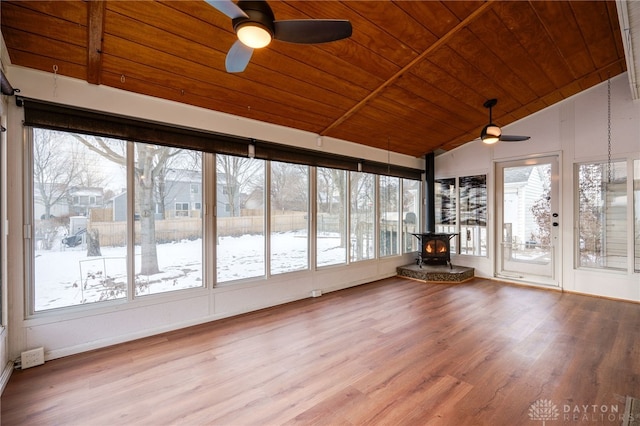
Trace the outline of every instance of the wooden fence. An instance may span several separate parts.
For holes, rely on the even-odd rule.
[[[185,240],[192,240],[202,237],[202,220],[198,218],[188,218],[183,218],[155,220],[156,239],[158,243]],[[217,236],[236,236],[248,234],[260,234],[264,232],[264,216],[241,216],[239,217],[217,217]],[[101,246],[124,246],[126,242],[126,222],[104,222],[90,221],[87,225],[88,230],[98,230]],[[296,212],[292,213],[280,214],[272,216],[271,227],[272,232],[282,232],[293,231],[307,228],[307,214],[303,212]],[[140,244],[140,222],[136,220],[135,225],[136,244]]]

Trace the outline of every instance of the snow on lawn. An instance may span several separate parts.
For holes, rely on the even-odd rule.
[[[86,244],[71,248],[64,248],[58,240],[51,250],[35,250],[35,307],[36,311],[126,297],[126,280],[127,274],[126,247],[102,247],[100,257],[87,257]],[[148,276],[140,275],[140,246],[135,246],[136,296],[203,286],[202,265],[202,239],[156,245],[160,273]],[[265,240],[263,235],[245,235],[238,237],[219,237],[217,248],[217,282],[223,282],[265,275],[264,247]],[[272,274],[276,274],[308,268],[308,240],[305,233],[288,232],[271,235]],[[337,235],[324,234],[318,238],[318,265],[327,265],[345,262],[345,249],[339,247],[340,240]]]

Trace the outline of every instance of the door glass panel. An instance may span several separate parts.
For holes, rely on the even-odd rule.
[[[555,189],[552,178],[556,172],[553,162],[537,161],[502,167],[501,216],[501,239],[498,270],[498,274],[507,277],[536,281],[554,280],[554,245],[557,227],[552,224],[560,222],[553,203]]]

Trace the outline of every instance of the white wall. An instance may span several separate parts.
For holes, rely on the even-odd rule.
[[[30,317],[24,307],[26,285],[24,281],[23,196],[23,109],[11,102],[8,107],[9,114],[7,184],[9,232],[8,241],[10,256],[8,267],[10,304],[9,333],[10,357],[16,357],[26,349],[44,346],[46,360],[187,326],[309,297],[312,290],[319,289],[324,293],[395,275],[395,267],[413,262],[413,255],[400,256],[313,271],[305,271],[278,275],[266,280],[262,279],[212,288],[161,294],[127,303],[114,303],[98,307],[85,306],[63,312],[49,312]],[[382,162],[387,162],[387,152],[325,137],[321,147],[317,147],[317,135],[166,101],[59,76],[54,80],[53,74],[12,66],[9,70],[8,76],[13,86],[20,89],[21,96],[188,127],[293,145]],[[422,169],[425,162],[421,159],[392,153],[391,161],[395,164]]]
[[[573,250],[575,201],[574,196],[574,164],[582,162],[607,160],[607,83],[605,82],[502,129],[505,134],[528,135],[533,136],[529,141],[517,143],[500,143],[489,146],[479,141],[475,141],[436,157],[436,178],[483,173],[488,173],[489,206],[495,206],[495,163],[543,155],[560,155],[560,202],[562,266],[560,285],[564,290],[627,300],[640,301],[640,274],[629,272],[587,270],[574,268],[575,254]],[[626,73],[611,79],[612,159],[640,158],[640,103],[632,101]],[[489,258],[455,256],[453,263],[476,268],[476,276],[493,277],[495,272],[493,257],[496,240],[495,207],[489,209]],[[633,258],[633,251],[628,255]]]
[[[395,266],[412,262],[413,255],[363,262],[348,266],[280,275],[273,278],[193,292],[180,292],[132,302],[29,317],[24,309],[25,287],[23,275],[23,153],[22,110],[10,102],[7,138],[7,213],[9,222],[8,251],[11,255],[7,267],[11,310],[9,320],[9,357],[14,358],[23,350],[44,345],[47,359],[58,357],[283,303],[310,296],[311,289],[320,289],[326,292],[361,284],[395,274]],[[489,204],[493,206],[494,162],[544,154],[561,155],[563,263],[562,286],[567,290],[640,301],[639,274],[585,271],[573,269],[573,164],[585,160],[606,159],[606,85],[601,85],[505,128],[505,133],[533,135],[527,143],[501,144],[488,147],[476,141],[436,158],[436,177],[477,174],[488,174]],[[20,88],[22,96],[151,120],[322,150],[383,162],[387,161],[387,152],[325,137],[322,148],[315,145],[317,135],[138,95],[63,77],[53,78],[53,74],[9,66],[8,75],[14,87]],[[640,106],[631,103],[626,76],[622,75],[613,80],[614,158],[640,154]],[[453,263],[475,267],[477,276],[493,277],[494,268],[492,259],[457,255]],[[392,163],[418,168],[424,167],[422,159],[393,154]],[[490,253],[494,244],[493,211],[489,209]]]

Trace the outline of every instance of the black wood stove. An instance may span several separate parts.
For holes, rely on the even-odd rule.
[[[415,233],[413,234],[420,242],[420,255],[416,260],[419,267],[422,268],[422,264],[435,265],[448,265],[452,268],[450,253],[450,242],[451,238],[459,234],[456,233]]]

